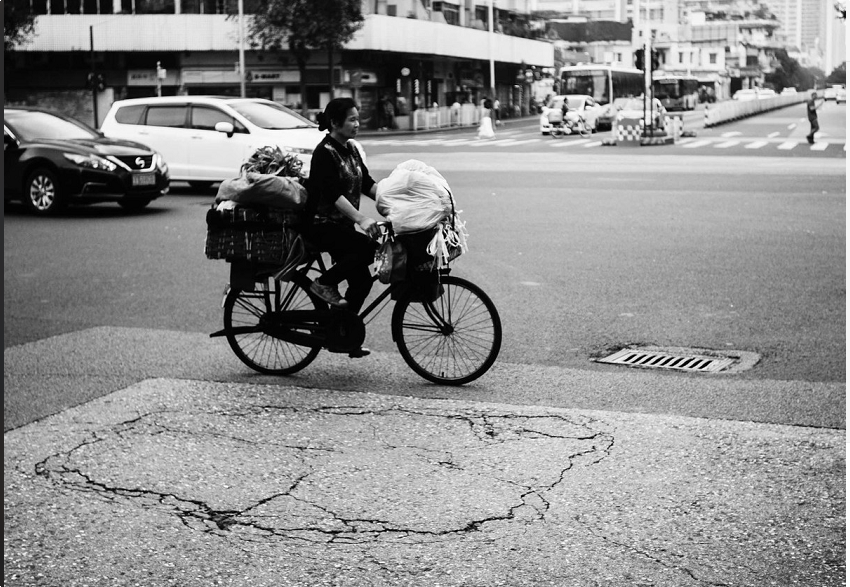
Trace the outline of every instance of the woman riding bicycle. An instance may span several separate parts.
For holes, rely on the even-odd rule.
[[[376,199],[376,183],[369,173],[356,146],[351,141],[356,135],[360,125],[357,105],[352,98],[337,98],[330,101],[323,112],[318,115],[319,130],[330,130],[313,153],[308,184],[309,196],[305,226],[300,229],[304,237],[319,251],[328,252],[336,263],[311,285],[311,291],[331,305],[357,312],[361,308],[371,289],[373,283],[370,266],[374,261],[377,238],[381,232],[377,222],[359,211],[361,194]],[[344,299],[339,295],[338,286],[342,281],[347,281],[348,286]],[[350,356],[364,356],[369,353],[368,349],[361,349]],[[363,232],[356,230],[358,225]]]

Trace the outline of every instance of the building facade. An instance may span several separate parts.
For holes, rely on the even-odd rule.
[[[446,107],[456,100],[476,102],[485,96],[498,97],[508,112],[527,112],[530,84],[525,69],[553,67],[552,43],[536,37],[527,24],[527,8],[522,0],[495,0],[492,34],[488,23],[489,7],[469,0],[424,3],[418,0],[363,0],[364,25],[344,48],[330,55],[324,50],[312,52],[305,75],[306,95],[301,94],[301,77],[295,59],[287,53],[253,50],[246,39],[240,60],[240,19],[226,14],[223,0],[32,0],[36,14],[35,36],[6,59],[5,103],[44,104],[77,116],[94,100],[90,121],[102,118],[109,104],[116,99],[157,95],[198,94],[241,95],[266,98],[315,114],[331,97],[332,78],[334,96],[349,95],[360,101],[363,119],[370,120],[380,99],[387,97],[401,117],[420,108]],[[81,96],[76,110],[71,104],[75,95]],[[250,18],[250,2],[246,2],[246,18]],[[89,88],[90,78],[101,87]]]

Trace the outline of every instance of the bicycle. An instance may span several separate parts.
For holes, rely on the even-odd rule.
[[[578,118],[572,119],[565,118],[562,122],[552,124],[550,135],[553,138],[559,139],[566,135],[575,134],[579,134],[582,138],[586,138],[592,135],[593,130],[581,114],[576,114]]]
[[[312,277],[320,275],[327,269],[321,252],[308,251],[306,260],[284,282],[274,279],[278,266],[250,266],[231,264],[231,283],[239,271],[250,271],[252,284],[228,284],[222,301],[225,328],[209,336],[225,336],[235,355],[249,367],[263,374],[288,375],[303,369],[315,360],[322,349],[345,353],[359,348],[365,338],[365,327],[389,302],[388,297],[395,300],[391,323],[392,337],[402,357],[412,370],[425,379],[438,384],[461,385],[479,378],[494,364],[500,350],[502,333],[500,317],[492,301],[481,288],[467,280],[451,275],[448,267],[441,268],[427,280],[410,271],[405,281],[389,284],[360,314],[344,309],[333,308],[309,290]],[[391,237],[391,227],[382,221],[380,243]]]

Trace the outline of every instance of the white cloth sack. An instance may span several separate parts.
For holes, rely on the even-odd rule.
[[[377,183],[376,210],[392,223],[393,231],[397,234],[404,234],[422,231],[436,227],[439,223],[451,215],[453,202],[450,188],[444,177],[432,167],[418,160],[409,160],[398,165],[388,177]]]
[[[488,114],[481,119],[478,130],[478,135],[477,135],[479,139],[491,139],[495,138],[495,133],[493,127],[492,120]]]

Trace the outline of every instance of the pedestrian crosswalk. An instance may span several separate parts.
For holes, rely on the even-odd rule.
[[[478,139],[474,136],[460,138],[450,135],[439,137],[427,137],[406,136],[393,139],[364,137],[359,141],[366,147],[438,147],[488,149],[492,148],[507,149],[533,147],[537,150],[544,148],[556,150],[567,150],[590,149],[602,147],[609,143],[610,133],[594,134],[591,138],[567,137],[556,139],[546,136],[529,138],[527,133],[486,140]],[[804,137],[797,139],[783,139],[775,137],[759,138],[749,138],[738,136],[720,136],[707,138],[685,137],[673,143],[671,147],[691,150],[696,149],[706,149],[721,150],[741,148],[751,151],[763,150],[790,151],[824,151],[828,149],[841,149],[846,151],[846,145],[843,140],[818,140],[813,144],[808,144]]]

